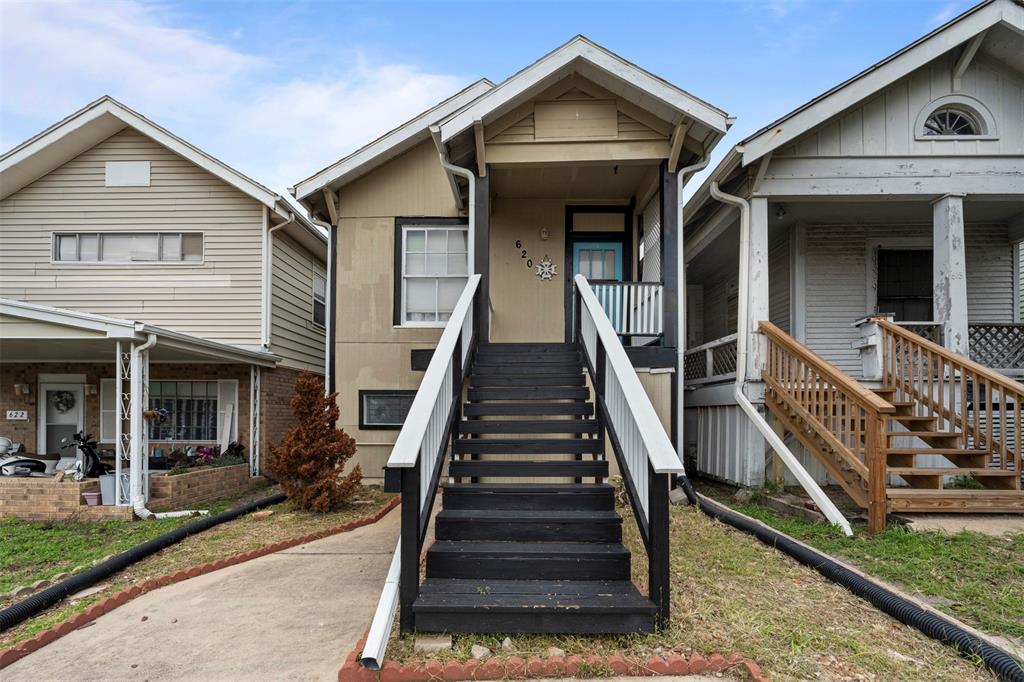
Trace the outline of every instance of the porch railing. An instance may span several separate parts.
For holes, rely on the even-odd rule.
[[[623,337],[660,337],[664,331],[664,315],[663,286],[656,282],[626,282],[606,280],[595,280],[590,283],[593,292],[617,334]]]
[[[669,617],[669,508],[668,495],[670,474],[683,474],[684,469],[621,343],[619,331],[613,325],[603,305],[583,275],[574,277],[577,316],[574,337],[580,344],[594,388],[595,402],[624,479],[626,491],[648,554],[649,598],[657,605],[657,622],[664,624]]]
[[[1002,373],[1013,374],[1024,374],[1024,324],[988,323],[971,323],[968,328],[970,355],[973,361]]]
[[[869,533],[885,529],[887,472],[886,431],[888,416],[896,411],[893,406],[769,322],[761,321],[760,330],[768,339],[767,367],[763,372],[767,403],[790,431],[825,465],[831,475],[855,501],[868,509]]]
[[[913,401],[925,414],[937,416],[941,425],[956,431],[961,449],[984,451],[984,467],[1021,472],[1022,451],[1020,440],[1024,386],[975,361],[952,352],[937,344],[922,338],[885,318],[875,318],[881,334],[883,385],[895,388],[895,400]]]
[[[734,379],[736,374],[737,350],[737,334],[732,334],[692,348],[686,351],[684,357],[684,379],[689,385],[730,381]]]
[[[401,631],[412,631],[414,623],[412,607],[419,591],[419,561],[441,472],[450,440],[458,436],[462,390],[477,339],[475,334],[476,300],[481,275],[477,274],[470,277],[442,333],[394,446],[385,470],[385,490],[401,493],[401,534],[389,578],[392,590],[397,586]],[[370,633],[389,632],[394,615],[394,596],[392,591],[390,609],[379,607]],[[387,585],[380,604],[385,605],[389,597]],[[368,650],[372,639],[375,643],[380,637],[368,638]]]

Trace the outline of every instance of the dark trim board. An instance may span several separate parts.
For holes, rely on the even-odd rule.
[[[676,362],[676,348],[657,346],[625,346],[626,353],[634,368],[649,368],[654,369],[675,368]]]
[[[361,430],[391,430],[396,431],[401,430],[402,424],[390,425],[384,425],[366,424],[365,417],[364,397],[378,395],[392,395],[415,396],[417,390],[396,389],[392,390],[382,389],[360,389],[358,392],[358,425]]]
[[[411,350],[411,371],[426,371],[435,349],[431,348],[432,349],[415,349]]]
[[[325,382],[327,394],[333,394],[336,390],[336,354],[337,288],[337,238],[338,226],[333,224],[329,226],[328,237],[329,252],[328,257],[328,290],[329,313],[326,332],[326,346],[327,362]]]
[[[428,227],[433,226],[468,226],[468,220],[463,217],[396,217],[394,227],[393,254],[393,325],[398,326],[402,325],[401,314],[401,294],[402,272],[402,231],[404,227],[419,225]]]

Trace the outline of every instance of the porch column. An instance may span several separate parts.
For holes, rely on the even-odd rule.
[[[942,327],[944,344],[949,350],[962,355],[969,355],[968,326],[963,199],[963,194],[948,194],[933,203],[933,298],[934,320]]]
[[[747,313],[746,329],[748,336],[746,376],[748,382],[760,382],[762,371],[766,365],[767,351],[767,340],[758,330],[759,322],[769,319],[769,274],[768,251],[768,199],[764,197],[753,197],[750,201],[751,208],[750,225],[750,250],[747,265],[749,275],[747,293]]]
[[[490,198],[489,186],[490,172],[482,176],[477,176],[475,180],[475,206],[473,219],[475,244],[473,258],[474,272],[481,275],[477,310],[476,314],[477,336],[479,342],[488,342],[490,330],[489,267],[489,234]]]

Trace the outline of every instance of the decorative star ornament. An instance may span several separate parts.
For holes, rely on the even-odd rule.
[[[536,275],[543,280],[551,280],[553,276],[557,275],[557,266],[553,264],[547,255],[542,259],[536,267]]]

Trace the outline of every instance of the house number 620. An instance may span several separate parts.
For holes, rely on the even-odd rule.
[[[521,240],[516,240],[515,245],[516,249],[521,251],[521,259],[526,259],[526,266],[528,269],[532,269],[533,265],[532,259],[528,258],[527,250],[523,246]]]

